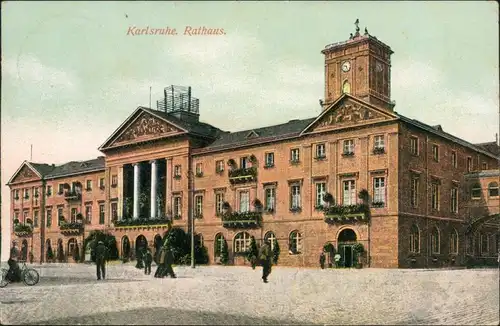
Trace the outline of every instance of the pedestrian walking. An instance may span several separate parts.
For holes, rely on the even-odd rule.
[[[155,278],[159,278],[163,277],[165,260],[166,250],[165,252],[165,247],[162,247],[159,252],[159,256],[157,268],[154,276]]]
[[[153,256],[150,248],[147,248],[143,254],[145,267],[145,273],[146,275],[150,275],[151,273],[151,267],[153,259]]]
[[[105,280],[106,272],[105,267],[106,261],[108,257],[108,248],[104,245],[103,241],[99,241],[95,249],[96,264],[97,276],[97,280],[101,280],[101,275],[103,280],[104,278]]]
[[[172,279],[173,278],[177,278],[173,270],[172,265],[174,262],[174,258],[173,253],[169,244],[167,243],[165,246],[164,268],[164,271],[162,277],[170,275]]]
[[[269,240],[265,240],[264,244],[260,247],[259,252],[259,258],[261,262],[263,268],[263,272],[262,279],[264,283],[268,283],[267,279],[271,272],[272,262],[272,254],[271,245]]]
[[[320,263],[321,269],[325,269],[325,263],[326,259],[325,254],[324,252],[321,252],[320,257]]]

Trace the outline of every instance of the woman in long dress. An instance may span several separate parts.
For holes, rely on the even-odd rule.
[[[165,257],[166,252],[164,247],[163,246],[160,250],[159,260],[158,264],[154,277],[156,278],[160,278],[164,277],[164,273]]]

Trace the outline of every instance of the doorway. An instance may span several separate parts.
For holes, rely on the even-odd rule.
[[[338,240],[338,250],[341,257],[342,265],[343,267],[350,268],[354,266],[355,257],[354,256],[353,246],[357,241],[357,237],[355,232],[351,228],[346,228],[339,233]]]
[[[351,268],[353,265],[353,252],[352,245],[344,245],[343,247],[344,267],[349,268]]]

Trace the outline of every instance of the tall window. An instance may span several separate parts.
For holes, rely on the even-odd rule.
[[[380,150],[385,148],[384,137],[383,135],[378,135],[374,137],[374,149]]]
[[[99,204],[99,224],[105,224],[105,208],[104,204]]]
[[[75,208],[71,208],[71,214],[70,219],[71,223],[75,223],[76,221],[77,209]]]
[[[26,211],[23,211],[23,221],[21,222],[26,223],[27,220],[29,215],[29,211],[28,210],[24,210]]]
[[[292,184],[290,188],[290,204],[291,204],[290,208],[293,209],[300,209],[301,207],[301,188],[300,184]]]
[[[33,226],[36,228],[37,226],[38,228],[39,222],[39,212],[38,210],[34,210]]]
[[[115,187],[118,185],[118,176],[116,175],[112,175],[112,179],[111,184],[114,188]]]
[[[223,211],[224,197],[225,197],[223,192],[219,192],[215,194],[216,202],[216,214],[220,215],[221,213],[222,215]]]
[[[344,206],[351,205],[355,205],[356,203],[356,192],[355,181],[353,180],[346,180],[348,181],[343,181],[343,204]]]
[[[58,184],[58,195],[62,195],[64,192],[64,184]]]
[[[99,181],[99,185],[100,189],[104,189],[105,187],[105,178],[100,178]]]
[[[325,205],[324,200],[324,196],[326,193],[326,183],[324,182],[319,182],[315,184],[316,191],[315,202],[315,206],[318,207],[323,206]]]
[[[245,169],[248,168],[248,159],[245,155],[245,157],[241,157],[240,160],[240,167],[241,169]]]
[[[450,237],[450,253],[453,254],[458,254],[458,233],[454,228],[451,232]]]
[[[299,162],[300,160],[300,154],[299,149],[295,148],[297,149],[291,149],[290,154],[290,161],[293,162]]]
[[[235,236],[234,241],[234,252],[237,253],[243,253],[247,251],[250,247],[251,238],[249,234],[246,232],[240,232]]]
[[[58,214],[57,212],[58,220],[58,225],[60,226],[62,221],[63,215],[63,207],[58,207],[57,210]]]
[[[439,184],[436,182],[432,182],[431,185],[431,203],[432,209],[437,210],[439,210]]]
[[[173,199],[173,214],[175,218],[181,218],[182,214],[182,200],[181,196],[175,196]]]
[[[410,153],[413,155],[418,156],[419,154],[419,142],[417,137],[411,137],[410,140]]]
[[[14,190],[14,200],[18,200],[19,198],[19,189],[15,189],[17,190]]]
[[[419,253],[420,251],[420,235],[418,227],[416,225],[412,225],[411,229],[410,230],[410,252],[415,253]]]
[[[24,199],[29,199],[29,189],[24,189]]]
[[[197,176],[201,176],[203,173],[203,167],[202,163],[197,163],[196,165],[195,172]]]
[[[350,155],[354,154],[354,140],[344,140],[343,145],[343,154],[346,155]]]
[[[273,167],[274,165],[274,153],[272,152],[270,152],[265,154],[265,166],[268,167]]]
[[[275,205],[276,201],[276,188],[274,187],[269,187],[265,188],[265,209],[268,211],[275,211],[276,209]]]
[[[271,246],[271,250],[274,250],[275,242],[277,239],[274,233],[270,231],[265,234],[264,239],[269,241]]]
[[[92,180],[86,180],[86,189],[87,191],[91,191],[92,189]]]
[[[178,177],[177,178],[181,177],[181,165],[175,165],[174,170],[174,177]]]
[[[481,250],[481,254],[483,255],[487,255],[489,251],[489,238],[487,234],[483,233],[480,234]]]
[[[115,203],[111,203],[110,210],[111,208],[111,214],[112,220],[117,220],[118,218],[118,204],[114,202]]]
[[[455,151],[454,150],[451,154],[451,161],[452,167],[456,168],[457,166],[457,155]]]
[[[225,240],[223,235],[220,233],[219,233],[215,236],[214,255],[215,257],[219,257],[220,256],[223,249]]]
[[[471,191],[471,198],[473,199],[477,199],[481,198],[481,191],[482,193],[481,185],[478,183],[477,183],[473,185]]]
[[[439,254],[440,252],[440,235],[439,231],[437,227],[434,227],[431,232],[430,237],[431,253],[434,254]]]
[[[457,213],[458,211],[458,188],[455,188],[455,187],[451,189],[451,206],[450,208],[452,213]]]
[[[385,177],[376,177],[373,184],[374,186],[374,190],[373,194],[374,194],[373,198],[373,202],[378,203],[385,203],[386,193]]]
[[[223,160],[219,160],[217,161],[216,162],[216,173],[220,173],[224,171],[224,162]]]
[[[438,162],[439,160],[439,147],[436,145],[432,145],[432,149],[433,157],[434,161]]]
[[[499,186],[497,182],[490,182],[488,186],[488,193],[489,197],[498,197],[499,195]]]
[[[316,158],[325,158],[326,156],[326,148],[324,143],[320,144],[317,144],[316,147]]]
[[[52,223],[52,208],[51,210],[50,208],[46,210],[46,227],[51,227]]]
[[[467,243],[466,244],[466,250],[468,254],[474,254],[475,248],[474,249],[475,239],[475,234],[469,234],[466,239]]]
[[[199,195],[195,196],[195,217],[198,218],[202,218],[203,216],[203,197],[202,195]]]
[[[290,233],[289,240],[289,253],[292,254],[300,254],[302,250],[302,235],[297,231],[293,231]]]
[[[470,172],[472,171],[472,159],[471,157],[467,157],[467,171]]]
[[[482,170],[487,170],[488,168],[488,167],[486,162],[482,162]]]
[[[239,211],[242,212],[249,212],[250,210],[250,201],[249,192],[247,191],[241,191],[239,194]]]
[[[91,223],[92,219],[92,206],[90,205],[86,205],[85,208],[85,218],[87,223]]]

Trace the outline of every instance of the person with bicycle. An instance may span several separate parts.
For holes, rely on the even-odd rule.
[[[17,247],[17,241],[13,240],[15,241],[12,241],[12,247],[10,251],[10,254],[8,262],[9,268],[8,275],[10,279],[14,282],[17,282],[21,280],[21,272],[20,268],[18,264],[19,255],[20,253],[18,248]]]

